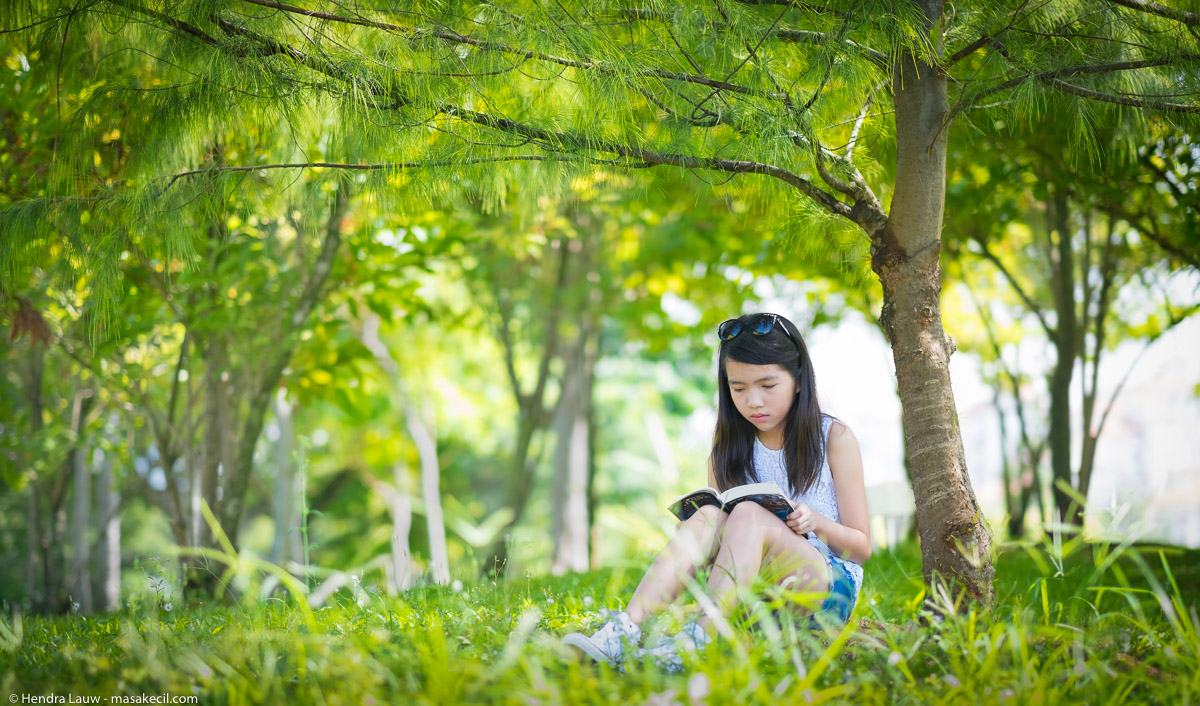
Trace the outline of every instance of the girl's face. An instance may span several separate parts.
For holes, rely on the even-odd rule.
[[[798,392],[798,385],[792,375],[778,364],[761,365],[747,364],[726,358],[725,366],[731,397],[739,413],[757,428],[760,439],[766,434],[782,430],[782,426]]]

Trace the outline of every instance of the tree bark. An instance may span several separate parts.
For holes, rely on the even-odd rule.
[[[31,604],[36,607],[44,603],[46,596],[38,591],[38,577],[43,571],[44,558],[41,551],[42,542],[39,481],[35,476],[28,485],[29,498],[28,515],[28,568],[26,595]],[[35,437],[39,434],[43,426],[43,405],[42,382],[44,366],[45,346],[33,341],[28,360],[30,370],[26,385],[26,394],[30,404],[30,415],[31,435]],[[46,587],[43,582],[42,586],[43,592]]]
[[[418,450],[421,465],[422,495],[425,504],[427,525],[430,544],[430,572],[435,583],[443,585],[449,582],[448,556],[446,544],[444,521],[440,498],[440,471],[434,435],[421,418],[419,410],[410,403],[405,405],[406,426]]]
[[[1059,520],[1079,527],[1082,508],[1076,507],[1071,495],[1062,486],[1073,487],[1071,467],[1071,410],[1070,391],[1077,349],[1077,319],[1074,288],[1075,283],[1074,254],[1071,240],[1069,204],[1066,190],[1051,186],[1051,199],[1049,203],[1050,237],[1057,233],[1057,243],[1052,242],[1050,264],[1057,321],[1054,340],[1056,359],[1051,375],[1050,392],[1049,442],[1053,482],[1052,491]]]
[[[271,562],[283,567],[290,561],[300,563],[303,559],[300,549],[299,524],[299,505],[295,480],[296,472],[293,456],[295,449],[295,435],[292,422],[292,405],[287,399],[287,391],[280,387],[275,398],[275,417],[279,435],[274,447],[276,472],[273,493],[273,512],[275,531],[270,557]]]
[[[392,554],[392,572],[395,590],[399,592],[407,591],[412,585],[416,575],[415,565],[412,561],[409,540],[412,520],[411,485],[408,466],[398,460],[394,465],[395,492],[390,504],[392,512],[393,530],[391,542]]]
[[[567,571],[586,571],[589,566],[589,509],[588,495],[591,440],[589,436],[589,415],[590,389],[594,380],[595,353],[592,349],[592,330],[586,325],[580,333],[578,355],[572,355],[563,373],[561,398],[556,410],[555,425],[556,444],[551,514],[553,543],[552,573],[559,576]]]
[[[406,427],[418,450],[422,472],[422,489],[430,546],[430,571],[435,582],[441,584],[449,583],[448,556],[446,545],[444,519],[440,498],[440,469],[434,436],[421,418],[419,409],[410,402],[401,379],[398,366],[378,334],[380,320],[377,315],[368,314],[360,337],[363,343],[374,355],[381,368],[391,381],[395,400],[403,410]],[[396,467],[396,496],[392,502],[395,527],[393,533],[393,569],[398,590],[407,590],[414,578],[408,539],[411,522],[411,507],[407,467],[397,460]]]
[[[972,601],[990,606],[993,599],[990,535],[982,518],[968,477],[948,367],[954,346],[943,330],[940,308],[939,254],[945,193],[947,93],[945,76],[932,66],[919,64],[910,52],[902,52],[894,71],[895,116],[897,129],[897,182],[887,223],[873,240],[872,265],[885,291],[881,323],[891,342],[904,418],[906,456],[912,479],[926,584],[945,583],[955,597],[965,594]],[[941,20],[942,1],[928,0],[921,2],[931,29]]]
[[[1114,250],[1118,239],[1114,217],[1109,215],[1099,266],[1100,282],[1095,315],[1091,320],[1094,337],[1091,360],[1088,361],[1086,340],[1080,343],[1081,363],[1090,363],[1090,376],[1087,365],[1080,365],[1083,378],[1081,406],[1083,435],[1077,487],[1080,495],[1086,500],[1090,487],[1099,435],[1102,431],[1103,422],[1098,426],[1094,424],[1100,366],[1107,341],[1107,326],[1113,290],[1116,285],[1117,265]],[[1079,511],[1079,524],[1082,528],[1086,505]],[[1084,306],[1090,308],[1090,301],[1085,299]],[[1091,234],[1090,229],[1087,235],[1090,242]],[[1103,411],[1101,420],[1107,416]],[[1088,269],[1083,276],[1088,278]]]
[[[92,398],[90,390],[80,390],[76,396],[73,424],[76,438],[69,455],[73,481],[73,507],[71,519],[71,600],[78,605],[78,611],[88,616],[93,612],[90,564],[90,545],[87,534],[91,528],[91,509],[92,505],[91,470],[82,441],[85,421]]]
[[[120,494],[115,490],[112,455],[103,451],[98,468],[96,489],[97,511],[99,523],[96,528],[99,534],[99,553],[96,568],[96,580],[94,594],[96,610],[103,612],[117,610],[120,605],[120,534],[121,526],[119,514]]]
[[[227,399],[226,388],[221,378],[228,365],[228,354],[225,340],[220,331],[212,331],[205,337],[203,355],[205,366],[204,426],[200,484],[200,501],[207,504],[216,513],[220,507],[218,492],[222,472],[228,473],[228,468],[222,468],[224,453]],[[212,588],[221,568],[212,565],[212,561],[203,557],[192,557],[191,564],[197,572],[187,578],[187,584],[203,592]],[[210,548],[215,545],[215,536],[199,511],[195,519],[197,531],[197,547]]]

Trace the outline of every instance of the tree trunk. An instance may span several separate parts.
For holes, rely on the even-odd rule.
[[[94,595],[95,609],[102,612],[117,610],[120,605],[120,531],[121,527],[119,513],[120,495],[115,491],[112,454],[100,452],[96,489],[97,511],[99,524],[96,528],[100,536]]]
[[[983,521],[968,477],[948,367],[954,346],[944,332],[940,310],[939,252],[945,193],[947,92],[945,76],[929,65],[918,65],[911,53],[904,52],[894,70],[895,117],[897,128],[897,182],[887,223],[873,240],[872,265],[885,291],[881,323],[891,342],[904,418],[906,457],[913,483],[925,581],[930,585],[945,582],[954,596],[964,594],[973,601],[990,606],[993,599],[990,535]],[[931,28],[941,21],[942,1],[926,0],[922,3]]]
[[[430,570],[434,581],[439,584],[449,583],[448,558],[443,514],[440,498],[440,470],[434,435],[424,423],[416,406],[409,402],[395,361],[378,334],[380,320],[377,315],[367,314],[360,337],[365,346],[373,353],[382,370],[391,380],[395,399],[404,411],[406,427],[418,450],[422,472],[422,489],[430,546]],[[393,569],[398,590],[405,590],[411,585],[413,571],[408,542],[408,535],[411,524],[411,510],[408,472],[403,463],[396,461],[396,496],[393,502],[393,514],[395,525],[392,542],[393,554]]]
[[[434,436],[422,420],[418,408],[408,403],[405,407],[406,426],[418,449],[422,472],[422,494],[425,505],[430,547],[430,572],[435,583],[443,585],[449,583],[448,558],[443,515],[440,498],[440,470]]]
[[[70,452],[70,463],[73,476],[73,507],[71,519],[71,597],[81,613],[89,616],[93,611],[90,565],[90,544],[87,537],[91,526],[92,493],[91,488],[91,470],[82,442],[84,422],[91,400],[90,390],[77,393],[73,425],[76,435],[74,446]]]
[[[1063,189],[1051,187],[1050,213],[1051,237],[1057,232],[1057,247],[1051,249],[1052,284],[1057,320],[1054,342],[1056,351],[1056,361],[1051,375],[1050,390],[1049,442],[1053,484],[1052,488],[1058,520],[1081,527],[1082,510],[1062,486],[1073,487],[1071,475],[1071,410],[1070,391],[1076,355],[1077,331],[1074,285],[1074,257],[1070,229],[1069,205],[1067,195]]]
[[[227,473],[229,469],[221,467],[225,452],[223,446],[226,440],[226,408],[229,403],[226,393],[227,389],[221,378],[229,366],[225,340],[220,331],[212,331],[204,340],[204,378],[205,382],[203,432],[203,443],[199,490],[199,502],[207,504],[215,514],[219,509],[218,491],[222,472]],[[190,562],[195,571],[185,579],[186,585],[202,592],[209,592],[215,587],[215,580],[222,570],[213,561],[202,557],[193,557]],[[215,536],[198,508],[195,518],[197,548],[211,548],[215,546]]]
[[[411,557],[409,538],[412,520],[411,485],[408,466],[398,460],[394,465],[395,492],[391,502],[393,529],[391,545],[392,549],[392,571],[395,590],[399,592],[407,591],[412,585],[416,575],[415,567]]]
[[[595,354],[591,349],[591,331],[586,326],[580,335],[580,353],[571,357],[563,373],[561,398],[555,416],[556,444],[551,512],[553,548],[552,572],[558,576],[567,571],[586,571],[589,566],[588,501],[590,440],[588,428],[590,389],[594,379]]]
[[[39,480],[35,475],[28,484],[29,499],[28,512],[28,556],[26,597],[34,607],[44,604],[45,595],[38,591],[38,577],[43,571],[41,516],[39,505]],[[26,392],[30,405],[31,436],[36,437],[43,427],[43,403],[42,386],[45,346],[33,341],[28,359],[30,371],[27,380]],[[46,588],[43,582],[42,589]]]
[[[593,365],[591,372],[592,381],[586,387],[587,398],[585,408],[589,441],[586,496],[587,500],[587,528],[589,547],[589,569],[594,571],[602,568],[600,546],[601,534],[596,520],[598,508],[598,495],[596,489],[596,450],[598,446],[598,427],[594,402],[595,366]],[[604,350],[604,329],[602,324],[597,328],[595,344],[595,362],[599,362]]]
[[[1110,214],[1100,261],[1100,287],[1096,304],[1096,314],[1091,320],[1093,346],[1090,364],[1090,377],[1088,373],[1087,345],[1085,340],[1080,346],[1081,374],[1083,378],[1081,406],[1083,435],[1077,487],[1080,496],[1086,500],[1090,487],[1099,437],[1109,410],[1102,411],[1099,426],[1094,424],[1100,366],[1107,341],[1107,321],[1110,310],[1112,292],[1117,285],[1117,262],[1114,251],[1118,238],[1114,219]],[[1090,261],[1084,271],[1084,278],[1090,277]],[[1083,524],[1083,511],[1087,508],[1080,508],[1079,525]],[[1091,302],[1085,298],[1085,311],[1091,306]],[[1088,238],[1090,243],[1091,232],[1089,227]]]
[[[296,483],[296,470],[293,456],[295,449],[295,436],[292,420],[292,406],[287,399],[287,391],[280,387],[275,398],[275,415],[278,432],[278,437],[275,443],[275,460],[276,472],[273,493],[273,516],[275,528],[275,534],[269,559],[278,566],[286,566],[289,561],[300,563],[304,560],[300,551],[299,530],[299,506]]]
[[[512,483],[506,496],[505,506],[513,509],[514,517],[488,550],[484,568],[485,572],[502,575],[507,565],[509,532],[517,525],[532,492],[537,465],[530,455],[533,436],[542,426],[540,419],[540,410],[534,408],[533,400],[519,399],[520,409],[518,419],[518,427],[512,467]]]
[[[587,402],[585,407],[587,419],[588,438],[590,442],[588,446],[588,469],[586,494],[587,500],[587,529],[589,545],[589,569],[594,571],[602,568],[600,546],[601,534],[596,520],[598,508],[598,495],[596,489],[596,449],[598,445],[597,436],[598,427],[594,402],[594,367],[593,369],[593,382],[587,386]],[[596,356],[598,360],[602,350],[602,340],[598,339]]]

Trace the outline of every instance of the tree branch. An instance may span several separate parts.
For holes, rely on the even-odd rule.
[[[560,249],[558,269],[556,273],[551,309],[547,318],[544,336],[542,356],[540,361],[534,390],[531,396],[533,421],[536,427],[541,427],[549,416],[544,399],[545,389],[550,376],[551,362],[558,353],[561,336],[559,330],[559,322],[563,312],[563,296],[568,283],[567,273],[570,261],[570,248],[564,238],[557,241]],[[550,240],[547,244],[547,251],[552,247]]]
[[[448,159],[416,162],[361,164],[347,163],[321,162],[286,163],[243,166],[214,166],[180,172],[169,177],[168,187],[179,179],[212,173],[229,172],[233,173],[289,169],[318,168],[353,171],[383,171],[443,167],[515,161],[578,162],[630,168],[648,168],[651,164],[612,160],[591,159],[586,157],[551,155],[532,155],[518,154],[452,160]]]
[[[267,406],[286,366],[292,357],[301,332],[311,313],[322,300],[324,289],[342,241],[342,222],[350,202],[350,187],[343,182],[338,187],[325,222],[325,231],[321,249],[313,264],[309,278],[302,293],[293,305],[288,328],[284,330],[283,339],[274,351],[274,355],[261,363],[261,375],[250,392],[250,407],[244,420],[235,451],[236,455],[223,479],[224,494],[218,517],[231,538],[236,539],[247,487],[251,475],[254,449],[263,426]]]
[[[826,166],[825,161],[824,149],[815,138],[812,140],[814,147],[814,162],[818,173],[824,182],[834,189],[853,198],[857,198],[859,196],[857,188],[853,185],[840,179],[831,173]]]
[[[868,115],[869,108],[873,101],[874,95],[886,84],[881,83],[869,94],[859,114],[855,120],[852,129],[845,152],[844,159],[848,162],[852,162],[853,151],[856,145],[857,139],[862,126]]]
[[[1128,8],[1174,20],[1190,26],[1200,26],[1200,14],[1171,8],[1149,0],[1108,0],[1108,2]]]
[[[501,44],[497,44],[477,39],[451,31],[438,29],[424,31],[392,24],[310,10],[267,0],[241,0],[242,2],[327,21],[370,27],[403,33],[411,39],[429,36],[458,44],[465,44],[483,50],[515,55],[527,59],[536,59],[567,67],[619,75],[626,72],[589,60],[578,60]],[[719,90],[748,95],[754,95],[778,100],[784,96],[698,75],[668,71],[660,69],[646,69],[633,72],[635,76],[657,78],[707,86]]]
[[[451,105],[442,105],[437,112],[498,130],[532,138],[559,148],[570,147],[613,153],[626,158],[637,159],[650,165],[663,165],[736,173],[759,174],[777,178],[793,186],[833,214],[849,217],[850,207],[802,177],[781,167],[747,160],[735,160],[660,152],[609,141],[591,140],[583,136],[546,130]]]
[[[1037,317],[1048,337],[1054,338],[1055,330],[1046,319],[1041,307],[1029,296],[1017,281],[1010,271],[1003,263],[990,249],[981,236],[973,235],[974,239],[981,249],[981,255],[995,265],[1021,299],[1028,309]]]
[[[571,133],[551,131],[449,104],[433,107],[435,114],[441,114],[500,131],[519,135],[542,142],[551,149],[579,149],[613,153],[627,159],[635,159],[650,165],[663,165],[687,168],[771,176],[791,185],[832,214],[845,217],[861,225],[860,214],[852,214],[851,207],[799,175],[778,166],[747,160],[736,160],[661,152],[610,141],[598,140]],[[283,55],[304,66],[337,79],[351,83],[355,80],[327,62],[313,59],[298,49],[238,26],[221,18],[215,18],[227,31],[256,40],[273,54]],[[395,101],[394,108],[406,104],[406,99]]]
[[[1014,12],[1008,24],[999,31],[979,37],[977,40],[955,52],[945,63],[945,67],[948,68],[985,45],[994,41],[1014,26],[1021,12],[1029,2],[1031,0],[1025,0],[1020,4]]]
[[[1155,243],[1166,253],[1178,258],[1183,262],[1197,270],[1200,270],[1200,255],[1194,252],[1188,251],[1170,242],[1158,229],[1158,224],[1153,221],[1153,214],[1136,214],[1125,208],[1122,204],[1114,202],[1108,202],[1099,207],[1110,215],[1121,218],[1137,229],[1139,235],[1145,236]]]
[[[796,43],[804,43],[818,45],[825,44],[831,41],[839,41],[837,38],[825,33],[804,30],[786,29],[780,29],[775,33],[781,40]],[[872,62],[886,69],[891,70],[891,63],[886,54],[880,51],[854,41],[850,39],[841,39],[840,43],[862,53],[872,60]]]
[[[1195,113],[1200,113],[1200,105],[1192,105],[1134,98],[1103,93],[1088,89],[1053,78],[1043,78],[1042,80],[1068,93],[1103,102],[1135,107],[1190,114]]]
[[[181,31],[211,46],[218,44],[215,39],[194,25],[135,3],[124,0],[111,0],[115,4],[120,5],[134,11],[154,18],[177,30]]]
[[[487,271],[487,282],[491,289],[498,315],[497,336],[501,343],[504,350],[506,370],[519,408],[524,408],[526,403],[526,397],[515,368],[515,346],[512,336],[511,329],[512,309],[490,266]]]
[[[845,19],[851,15],[847,12],[828,7],[828,6],[805,2],[801,0],[737,0],[737,2],[750,5],[768,5],[785,6],[806,11],[814,14],[831,15],[841,19]]]
[[[1162,109],[1184,109],[1180,112],[1200,112],[1200,107],[1140,100],[1099,93],[1060,81],[1059,77],[1108,73],[1171,65],[1179,60],[1192,61],[1200,60],[1200,54],[1187,54],[1176,57],[1151,59],[1093,65],[1082,65],[1019,76],[987,89],[956,105],[947,118],[947,123],[964,110],[985,97],[1017,86],[1031,79],[1039,80],[1059,88],[1064,91],[1085,97],[1139,107],[1158,107]]]

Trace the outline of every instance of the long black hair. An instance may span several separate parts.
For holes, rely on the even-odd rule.
[[[823,460],[822,433],[822,417],[817,398],[815,379],[806,345],[796,325],[779,315],[771,330],[761,336],[752,332],[746,321],[764,314],[749,314],[734,320],[745,325],[746,330],[731,339],[720,341],[718,364],[718,417],[710,459],[719,491],[757,480],[753,465],[756,427],[737,410],[731,395],[726,367],[727,360],[754,365],[777,364],[791,374],[799,389],[784,421],[784,458],[790,493],[794,495],[807,491],[818,478]]]

